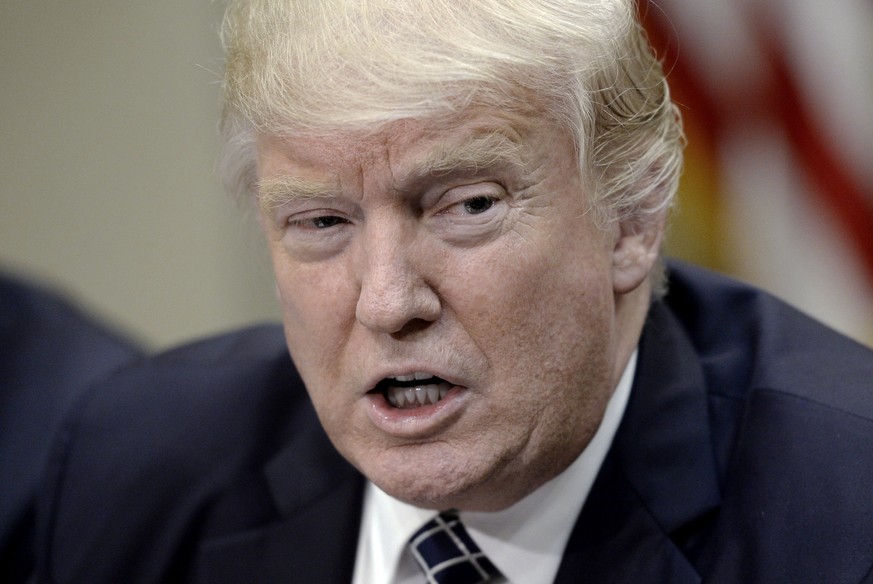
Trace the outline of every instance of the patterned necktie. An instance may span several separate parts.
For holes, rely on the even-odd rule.
[[[427,523],[410,538],[410,547],[413,555],[425,574],[429,584],[480,584],[488,582],[501,574],[473,541],[463,526],[455,512],[450,511],[441,513]]]

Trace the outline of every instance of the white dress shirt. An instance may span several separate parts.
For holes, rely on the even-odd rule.
[[[636,366],[637,353],[634,352],[606,408],[602,422],[588,446],[566,470],[511,507],[498,512],[461,512],[460,516],[470,535],[511,584],[551,584],[556,576],[567,541],[613,439],[625,411]],[[424,581],[422,572],[407,549],[407,541],[423,524],[435,515],[435,510],[417,508],[393,498],[369,482],[366,488],[363,513],[354,573],[353,584],[420,584]]]

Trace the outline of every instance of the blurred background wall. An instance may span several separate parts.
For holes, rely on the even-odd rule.
[[[223,4],[206,0],[154,0],[134,3],[105,0],[6,0],[0,4],[0,268],[37,279],[66,292],[91,311],[155,349],[249,322],[276,318],[269,266],[251,219],[222,194],[215,171],[221,54],[216,32]],[[650,34],[671,71],[670,78],[688,126],[689,148],[680,206],[669,243],[671,254],[734,274],[764,286],[856,338],[873,344],[873,25],[873,6],[866,0],[664,0],[641,2]]]
[[[222,11],[221,3],[208,0],[151,0],[147,2],[119,2],[112,0],[5,0],[0,3],[0,268],[59,287],[94,313],[154,348],[275,315],[269,268],[251,220],[222,193],[215,171],[221,54],[217,33]]]

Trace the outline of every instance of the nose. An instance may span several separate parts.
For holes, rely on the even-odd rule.
[[[373,331],[395,335],[424,328],[439,317],[441,310],[440,297],[427,281],[428,259],[420,257],[420,250],[397,232],[373,229],[366,236],[360,251],[360,292],[356,307],[356,319],[364,326]]]

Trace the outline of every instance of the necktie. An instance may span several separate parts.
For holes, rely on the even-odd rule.
[[[428,584],[479,584],[489,582],[500,573],[473,541],[463,526],[455,512],[450,511],[441,513],[428,522],[410,538],[410,547],[414,557],[426,575]]]

